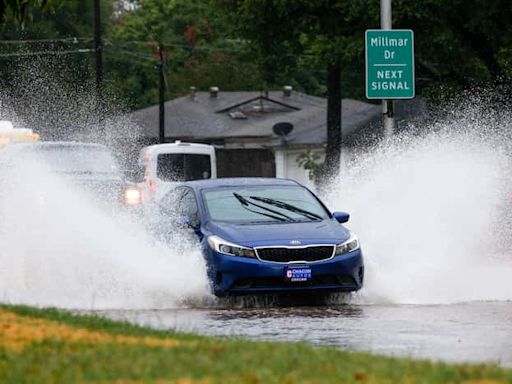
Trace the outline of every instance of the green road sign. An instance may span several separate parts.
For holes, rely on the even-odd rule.
[[[415,97],[414,76],[414,36],[412,30],[366,30],[365,40],[366,64],[366,97],[369,99],[409,99]]]

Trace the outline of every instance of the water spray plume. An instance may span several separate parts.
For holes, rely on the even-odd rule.
[[[84,309],[125,308],[164,308],[175,307],[192,297],[209,295],[204,263],[198,245],[188,239],[178,230],[174,230],[169,244],[157,243],[150,238],[141,226],[120,212],[113,214],[97,205],[80,191],[39,165],[25,163],[21,164],[11,163],[9,170],[2,175],[2,190],[0,204],[0,298],[1,302]]]
[[[422,135],[402,134],[382,143],[365,154],[354,154],[354,160],[346,164],[338,179],[330,183],[328,200],[332,208],[349,211],[351,216],[350,226],[360,237],[365,257],[366,273],[365,287],[356,300],[366,303],[433,304],[489,300],[512,300],[512,258],[509,253],[512,239],[507,217],[511,205],[509,142],[510,121],[505,117],[491,123],[473,110],[460,111],[458,118],[446,123],[436,123],[424,128]]]
[[[365,288],[356,297],[355,302],[432,304],[484,300],[512,300],[512,259],[510,255],[512,226],[510,176],[512,168],[510,164],[512,121],[496,101],[500,92],[493,91],[482,96],[464,95],[469,104],[452,104],[438,121],[417,127],[381,143],[365,152],[354,153],[342,166],[342,173],[328,187],[327,202],[331,209],[351,212],[349,227],[359,235],[365,256],[366,272]],[[81,190],[56,177],[52,170],[26,164],[17,164],[0,172],[0,301],[43,306],[52,305],[67,308],[158,308],[182,305],[212,305],[204,263],[198,243],[186,240],[181,230],[171,229],[171,240],[166,244],[154,242],[139,222],[126,219],[122,214],[112,214],[95,205]],[[22,61],[11,69],[13,82],[3,87],[0,96],[0,120],[12,120],[15,126],[33,128],[46,140],[53,138],[110,143],[122,151],[124,165],[134,162],[139,129],[121,117],[122,108],[109,105],[109,111],[98,111],[92,82],[69,81],[87,72],[85,67],[73,68],[65,63],[41,60]],[[100,115],[106,130],[96,130]]]
[[[209,298],[209,290],[204,263],[197,242],[191,240],[180,230],[171,227],[169,243],[156,242],[146,231],[141,221],[128,217],[122,212],[98,206],[80,187],[57,175],[54,169],[43,167],[39,164],[27,164],[13,158],[0,171],[0,302],[85,309],[116,308],[165,308],[179,306],[185,301],[194,301],[196,297]],[[41,134],[43,141],[52,140],[99,142],[113,149],[124,168],[136,163],[140,129],[125,117],[122,103],[110,102],[107,110],[100,110],[95,99],[95,89],[92,81],[80,79],[88,64],[82,61],[78,67],[57,59],[42,58],[14,63],[12,82],[0,92],[0,120],[11,120],[16,127],[29,127]],[[130,199],[135,201],[137,197],[130,191]],[[104,129],[98,127],[100,119]]]

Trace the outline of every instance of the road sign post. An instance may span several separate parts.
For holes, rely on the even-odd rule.
[[[383,99],[382,102],[382,116],[384,132],[385,137],[389,138],[393,133],[395,127],[394,112],[394,104],[393,100],[387,100]],[[392,0],[380,0],[380,22],[382,30],[392,30]]]
[[[414,51],[413,30],[367,30],[365,38],[366,54],[366,97],[369,99],[410,99],[415,97],[414,76]]]

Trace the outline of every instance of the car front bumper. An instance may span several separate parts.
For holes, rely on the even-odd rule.
[[[218,296],[231,295],[258,294],[257,293],[330,292],[356,291],[362,287],[364,278],[364,268],[361,250],[357,249],[344,255],[336,256],[328,260],[309,263],[278,263],[266,262],[251,258],[232,256],[210,251],[207,256],[209,278],[212,282],[214,294]],[[298,283],[292,283],[285,281],[285,268],[291,265],[296,266],[306,265],[311,268],[312,276],[310,281]]]

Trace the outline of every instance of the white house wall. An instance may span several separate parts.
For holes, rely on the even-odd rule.
[[[281,178],[286,178],[294,180],[315,191],[315,186],[313,182],[309,177],[309,172],[298,165],[297,159],[301,154],[307,152],[304,150],[275,150],[276,173],[276,177]],[[322,149],[311,151],[320,155],[319,162],[323,162],[325,157],[325,151]]]

